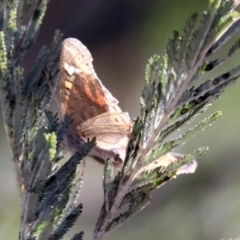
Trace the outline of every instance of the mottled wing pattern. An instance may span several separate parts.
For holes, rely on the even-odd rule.
[[[83,137],[94,137],[94,133],[97,132],[98,134],[98,140],[104,141],[107,143],[114,143],[118,142],[119,138],[125,137],[127,132],[128,133],[130,129],[129,128],[129,124],[125,123],[128,122],[128,115],[125,113],[111,113],[107,112],[95,117],[88,120],[79,126],[78,129],[81,133]]]
[[[128,113],[123,113],[119,107],[118,102],[106,88],[102,84],[95,72],[92,63],[93,60],[90,53],[86,47],[79,41],[77,39],[69,38],[63,42],[60,64],[60,91],[61,111],[63,115],[73,115],[73,122],[71,125],[71,133],[75,133],[79,138],[84,139],[95,137],[97,138],[97,145],[98,149],[106,149],[111,151],[112,147],[114,151],[118,152],[118,143],[123,142],[122,139],[126,142],[127,135],[130,131],[131,127],[131,122]],[[68,142],[71,141],[70,134],[68,134]],[[125,143],[124,148],[127,143]]]
[[[118,102],[106,88],[102,84],[95,73],[92,62],[93,60],[91,55],[87,48],[77,39],[69,38],[63,42],[60,64],[60,93],[61,109],[62,115],[72,115],[73,121],[67,133],[67,142],[65,145],[72,150],[77,151],[87,138],[97,137],[97,146],[91,150],[90,155],[101,161],[108,157],[116,157],[124,158],[126,148],[128,140],[128,134],[131,129],[131,122],[128,113],[122,111],[118,106]],[[170,164],[179,160],[183,156],[175,153],[168,153],[151,164],[142,169],[141,171],[149,171],[158,167],[166,168]],[[190,163],[185,165],[178,169],[177,174],[194,172],[197,166],[195,160]]]
[[[63,115],[73,115],[73,121],[75,127],[81,124],[87,120],[100,114],[108,111],[108,107],[107,102],[104,96],[104,92],[93,68],[91,55],[85,46],[79,41],[75,39],[67,39],[63,42],[60,63],[60,91],[61,109]]]

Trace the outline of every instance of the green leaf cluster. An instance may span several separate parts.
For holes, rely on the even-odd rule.
[[[167,43],[165,54],[161,57],[156,55],[150,58],[146,68],[145,83],[140,100],[140,116],[134,120],[126,152],[125,160],[121,169],[115,175],[112,159],[107,159],[105,164],[103,185],[104,193],[104,202],[94,232],[94,239],[99,240],[144,208],[150,201],[152,191],[180,174],[193,173],[196,168],[196,159],[207,151],[207,147],[201,147],[186,155],[177,155],[171,152],[176,148],[184,144],[196,134],[212,124],[221,116],[220,112],[213,113],[177,137],[171,135],[202,113],[217,99],[228,86],[234,83],[240,74],[240,64],[222,74],[208,80],[210,75],[228,61],[239,51],[240,39],[230,49],[228,55],[221,59],[216,59],[214,54],[236,33],[240,30],[240,14],[235,10],[240,1],[230,0],[210,0],[208,7],[200,19],[195,13],[187,21],[182,34],[174,30],[173,36]],[[20,193],[22,200],[21,222],[19,240],[61,239],[73,225],[82,212],[82,204],[75,204],[82,185],[83,177],[79,164],[95,144],[95,139],[90,140],[83,145],[81,150],[64,163],[61,161],[64,155],[61,146],[64,137],[71,120],[69,116],[59,120],[58,115],[48,110],[49,105],[58,84],[58,66],[62,37],[60,33],[56,32],[52,42],[41,49],[36,60],[28,73],[24,73],[22,62],[27,52],[34,44],[38,35],[40,26],[46,10],[48,0],[10,0],[0,4],[0,101],[6,130],[14,164],[16,169]],[[83,239],[83,231],[73,235],[72,240]],[[27,16],[28,20],[26,26],[22,21]]]
[[[21,223],[19,235],[19,240],[61,239],[73,225],[82,212],[82,204],[75,204],[82,184],[81,170],[79,165],[81,161],[95,144],[95,138],[83,145],[82,149],[70,158],[64,165],[61,160],[64,154],[61,145],[68,127],[71,121],[71,117],[66,117],[60,121],[57,114],[48,111],[49,105],[58,84],[58,67],[62,38],[60,33],[56,32],[52,42],[41,49],[35,62],[27,74],[21,65],[26,53],[35,43],[43,17],[45,13],[48,1],[44,0],[33,1],[23,1],[11,0],[1,4],[0,15],[0,93],[1,105],[5,126],[14,164],[17,172],[19,189],[22,202]],[[84,232],[80,232],[71,239],[82,239]],[[28,16],[28,24],[24,25],[22,20]]]
[[[214,53],[224,45],[240,29],[240,14],[235,10],[239,3],[238,1],[211,0],[201,18],[195,13],[188,19],[182,35],[178,31],[173,31],[173,36],[167,43],[165,54],[161,57],[156,55],[150,58],[146,70],[145,83],[140,100],[140,117],[136,119],[126,153],[126,157],[123,167],[114,178],[109,162],[107,163],[104,176],[104,203],[96,226],[94,240],[103,239],[104,234],[114,229],[138,212],[150,202],[150,193],[155,189],[180,174],[193,173],[197,166],[196,159],[205,153],[209,148],[201,147],[189,154],[181,156],[171,153],[175,158],[171,159],[168,154],[178,147],[184,144],[195,135],[212,124],[221,116],[221,112],[217,112],[204,119],[177,137],[170,138],[172,134],[204,112],[219,97],[226,87],[234,83],[240,75],[240,64],[228,71],[209,80],[207,76],[232,58],[239,49],[239,40],[232,46],[227,56],[222,59],[215,59]]]

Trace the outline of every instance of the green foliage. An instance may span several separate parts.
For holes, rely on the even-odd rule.
[[[239,40],[235,43],[225,58],[212,60],[216,51],[239,30],[239,14],[234,10],[239,3],[235,1],[211,0],[200,21],[196,13],[192,15],[186,23],[182,37],[176,30],[166,46],[166,54],[161,58],[155,55],[149,60],[146,70],[145,84],[140,101],[141,116],[135,123],[128,147],[124,165],[120,172],[111,182],[109,165],[105,168],[104,185],[105,201],[95,228],[94,240],[99,240],[108,232],[116,228],[147,205],[150,200],[150,193],[161,185],[180,174],[194,172],[196,165],[195,160],[207,151],[207,147],[199,148],[191,153],[172,160],[168,159],[167,154],[175,148],[185,143],[196,134],[212,124],[220,117],[221,113],[217,112],[206,118],[176,138],[170,139],[171,134],[203,112],[219,97],[226,87],[235,82],[240,72],[239,65],[211,80],[205,80],[207,76],[231,58],[237,51],[239,47]]]
[[[51,233],[50,239],[57,240],[57,239],[61,239],[68,230],[72,227],[79,216],[81,214],[82,210],[82,204],[79,204],[77,207],[73,208],[71,212],[70,212],[68,216],[66,216],[65,221],[62,221],[52,234]]]
[[[21,225],[19,235],[20,240],[32,239],[61,239],[66,232],[70,229],[81,213],[82,205],[74,206],[81,187],[82,177],[80,173],[79,164],[95,144],[95,139],[91,140],[84,145],[82,149],[64,164],[60,162],[63,156],[60,146],[71,119],[67,117],[60,121],[57,115],[47,110],[58,83],[57,74],[61,43],[61,34],[56,32],[52,42],[42,48],[34,64],[25,78],[21,64],[26,53],[35,42],[41,22],[46,10],[47,1],[41,0],[35,2],[11,0],[1,5],[0,60],[0,88],[1,106],[10,147],[18,176],[19,189],[22,200]],[[27,25],[23,25],[22,18],[29,16],[29,21]],[[83,233],[75,235],[75,239],[82,239]]]
[[[212,124],[221,116],[220,112],[214,113],[177,137],[171,139],[171,134],[194,119],[203,112],[219,97],[226,87],[235,82],[240,74],[240,65],[236,66],[223,74],[207,80],[208,75],[231,59],[239,50],[239,40],[232,46],[227,56],[222,59],[214,59],[214,53],[226,43],[240,28],[240,15],[235,10],[239,1],[211,0],[201,19],[194,13],[187,21],[182,35],[176,31],[173,32],[173,38],[168,41],[165,54],[161,57],[156,55],[149,59],[146,69],[145,83],[140,100],[140,116],[134,122],[126,151],[126,157],[122,167],[117,174],[114,174],[112,159],[107,159],[105,164],[103,185],[104,193],[104,202],[94,232],[94,240],[99,240],[144,208],[151,200],[150,194],[154,190],[180,174],[193,173],[196,168],[196,159],[207,151],[207,147],[201,147],[189,154],[184,155],[168,154],[175,148],[185,143],[199,132]],[[59,121],[58,115],[47,109],[58,84],[57,74],[61,43],[61,34],[56,32],[51,43],[41,49],[35,62],[29,72],[24,75],[21,65],[26,53],[35,43],[47,6],[48,0],[27,1],[11,0],[0,5],[0,91],[1,107],[9,143],[18,178],[19,189],[22,201],[21,223],[19,236],[20,240],[62,239],[67,232],[73,225],[82,212],[82,204],[76,205],[76,201],[82,186],[83,175],[79,164],[95,144],[95,139],[90,140],[83,145],[81,150],[75,154],[63,164],[61,160],[64,155],[61,146],[64,136],[71,121],[69,115]],[[78,240],[83,239],[83,231],[73,235],[72,240]],[[28,16],[28,25],[23,25],[23,19]]]
[[[83,232],[82,231],[74,235],[71,239],[72,240],[82,240],[83,238]]]

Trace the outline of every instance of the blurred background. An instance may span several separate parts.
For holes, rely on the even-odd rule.
[[[147,1],[141,0],[108,0],[70,0],[66,1],[50,0],[37,42],[34,48],[30,51],[25,60],[24,67],[28,70],[34,60],[41,46],[51,41],[55,29],[59,29],[64,34],[64,38],[71,37],[77,38],[85,44],[91,52],[94,59],[94,66],[97,73],[102,82],[119,101],[122,109],[129,112],[132,118],[139,116],[139,98],[143,85],[147,60],[154,54],[162,55],[167,41],[172,35],[172,30],[176,29],[182,32],[185,21],[194,12],[201,13],[207,5],[207,0],[151,0]],[[106,236],[105,240],[136,239],[159,239],[163,240],[176,239],[192,240],[209,239],[234,239],[240,236],[240,156],[240,143],[239,139],[240,129],[239,119],[240,115],[240,83],[236,83],[228,89],[216,103],[208,109],[207,115],[219,109],[223,112],[223,117],[212,126],[179,149],[179,152],[187,153],[201,146],[209,146],[210,151],[199,160],[199,166],[195,175],[183,175],[171,181],[153,193],[151,204],[140,213],[131,219],[120,228]],[[0,137],[0,182],[5,183],[0,185],[0,227],[1,239],[17,239],[20,214],[20,203],[13,166],[10,155],[1,118]],[[91,239],[97,217],[103,201],[102,186],[103,167],[90,158],[87,162],[86,175],[83,190],[78,201],[83,203],[83,213],[78,222],[68,236],[72,236],[75,231],[85,230],[85,240]],[[240,54],[220,70],[224,71],[240,63]],[[240,35],[239,33],[227,46],[216,55],[223,56]],[[202,119],[205,115],[201,115],[197,120]]]

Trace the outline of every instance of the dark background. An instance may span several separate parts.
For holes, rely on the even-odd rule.
[[[55,29],[60,29],[65,37],[76,37],[86,45],[93,55],[96,72],[105,85],[119,101],[122,109],[129,112],[132,118],[139,114],[139,98],[144,81],[145,69],[148,58],[154,54],[163,55],[167,39],[172,36],[172,29],[181,31],[189,15],[195,11],[201,13],[207,5],[207,1],[191,0],[151,0],[147,1],[139,0],[128,1],[124,0],[52,0],[49,4],[36,45],[29,53],[24,62],[24,67],[28,70],[36,57],[40,47],[51,40]],[[239,119],[240,115],[239,82],[229,88],[225,94],[208,110],[208,114],[218,110],[223,111],[223,117],[205,131],[201,133],[178,151],[186,153],[200,146],[210,146],[210,151],[199,160],[199,166],[197,172],[193,175],[180,176],[177,180],[173,180],[154,192],[151,204],[141,212],[117,230],[107,236],[105,240],[136,239],[140,240],[151,239],[167,240],[172,239],[197,240],[237,238],[240,234],[239,224],[240,220],[240,163],[239,159],[240,147],[239,136],[240,132]],[[20,201],[16,185],[14,169],[7,144],[3,125],[1,119],[0,137],[0,182],[5,184],[0,185],[0,239],[18,239],[18,234],[20,207]],[[85,233],[85,240],[92,239],[92,233],[103,200],[102,193],[102,166],[90,159],[88,159],[84,187],[79,199],[84,205],[83,214],[69,236],[75,232],[83,229]],[[221,68],[221,72],[240,63],[239,54],[230,64]],[[227,53],[229,45],[218,53],[219,56]],[[200,116],[199,120],[204,117]]]

